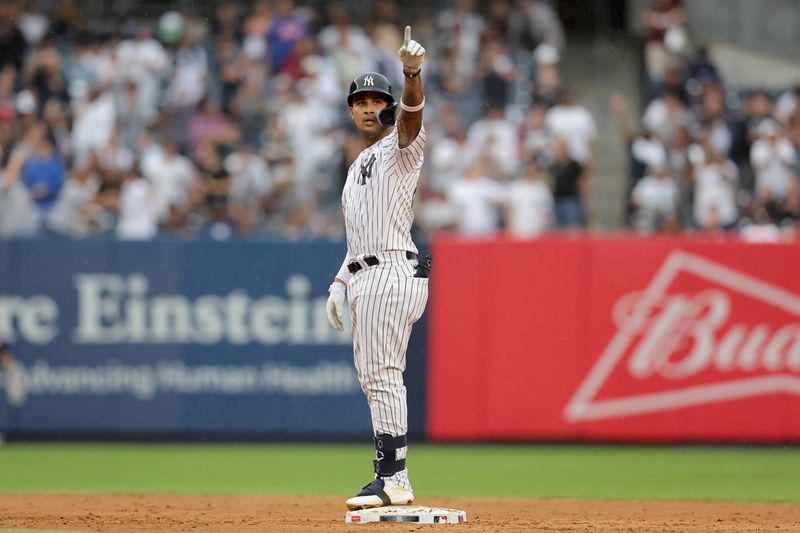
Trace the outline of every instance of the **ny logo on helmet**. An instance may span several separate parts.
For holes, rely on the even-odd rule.
[[[363,82],[365,87],[366,86],[374,86],[374,78],[371,76],[365,76]]]

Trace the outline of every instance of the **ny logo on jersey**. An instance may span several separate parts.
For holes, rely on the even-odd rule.
[[[374,86],[374,78],[371,76],[365,76],[363,82],[364,86]]]
[[[360,167],[360,178],[358,182],[361,185],[365,185],[368,179],[372,179],[373,167],[375,162],[376,156],[373,152],[370,156],[369,160],[362,161]]]

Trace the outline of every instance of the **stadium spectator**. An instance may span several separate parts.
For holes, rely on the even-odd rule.
[[[288,65],[287,60],[291,55],[296,44],[306,36],[308,31],[308,23],[303,12],[297,9],[293,0],[277,0],[274,4],[274,14],[270,27],[266,34],[268,55],[272,72],[277,73],[286,72]]]
[[[734,163],[729,159],[714,145],[713,134],[708,134],[699,144],[695,144],[690,147],[688,155],[691,166],[690,176],[694,184],[693,203],[693,219],[695,226],[704,230],[732,229],[737,221],[738,215],[736,201],[736,197],[738,181],[738,171]]]
[[[462,118],[455,107],[446,103],[438,108],[438,120],[439,132],[434,127],[432,133],[434,141],[430,150],[430,171],[427,185],[435,191],[442,192],[446,191],[450,184],[464,169],[463,165],[467,155],[467,136]]]
[[[452,206],[455,216],[455,229],[461,235],[472,237],[478,237],[494,235],[500,228],[500,209],[506,200],[506,194],[502,185],[487,174],[492,163],[488,157],[481,157],[466,168],[465,174],[461,177],[454,180],[447,191],[448,203]]]
[[[562,88],[557,97],[557,103],[547,111],[545,119],[546,126],[553,136],[566,140],[570,157],[582,165],[588,171],[594,166],[595,152],[594,144],[597,134],[595,122],[588,110],[576,103],[568,89]]]
[[[521,177],[508,184],[506,215],[507,224],[506,229],[508,234],[517,238],[533,238],[550,229],[553,216],[553,197],[547,179],[546,172],[534,164],[527,164],[523,169]]]
[[[553,7],[550,3],[540,0],[519,0],[510,17],[509,39],[513,48],[520,51],[524,55],[528,55],[542,44],[547,44],[559,51],[563,50],[565,44],[564,31],[560,20]]]
[[[118,212],[118,222],[116,228],[117,236],[124,240],[146,240],[154,238],[158,231],[158,213],[154,189],[150,182],[143,178],[135,166],[126,172],[119,197]]]
[[[21,9],[16,18],[16,25],[24,37],[27,44],[34,47],[38,45],[46,34],[50,25],[50,20],[43,12],[40,6],[35,2],[19,2]]]
[[[24,184],[19,181],[22,168],[28,156],[28,148],[23,145],[18,147],[11,155],[6,166],[0,177],[0,237],[27,236],[33,235],[38,229],[39,221],[34,204]],[[29,141],[30,133],[25,140]]]
[[[631,199],[633,206],[634,227],[644,234],[650,234],[656,232],[667,232],[676,230],[678,222],[679,189],[671,177],[668,169],[664,164],[652,168],[650,172],[637,183],[631,194]]]
[[[75,108],[71,141],[71,145],[75,160],[81,165],[85,165],[92,154],[103,152],[111,141],[116,120],[116,108],[114,98],[108,87],[96,86],[90,90],[87,99]]]
[[[779,97],[776,103],[775,114],[776,118],[784,124],[788,124],[792,117],[796,116],[800,107],[800,84],[793,86],[793,88],[785,92]]]
[[[79,6],[77,0],[60,0],[56,5],[51,26],[51,33],[55,36],[57,40],[65,44],[72,42],[83,32],[85,31],[88,19]]]
[[[645,59],[647,75],[654,89],[665,80],[668,69],[680,65],[680,55],[685,52],[688,44],[685,26],[686,18],[686,12],[677,0],[652,0],[651,7],[643,12],[642,16],[645,26],[649,33],[649,37],[645,47]]]
[[[51,133],[43,123],[38,123],[30,132],[24,145],[19,148],[27,155],[22,166],[20,176],[41,216],[46,216],[55,203],[67,177],[65,164],[60,154],[56,151],[55,140]]]
[[[228,210],[231,187],[231,176],[225,167],[218,147],[213,142],[205,140],[199,143],[196,148],[195,159],[198,176],[203,185],[207,207],[212,214],[212,218],[219,220],[228,219]]]
[[[100,225],[97,221],[97,216],[102,209],[93,202],[100,188],[100,181],[95,171],[96,165],[94,161],[82,169],[73,169],[62,189],[53,207],[48,214],[45,221],[46,227],[54,233],[74,237],[82,237],[96,231]]]
[[[489,3],[486,9],[485,20],[485,38],[489,40],[496,40],[506,44],[509,40],[512,11],[512,6],[510,0],[496,0]]]
[[[558,66],[560,58],[560,53],[556,47],[548,43],[542,43],[534,50],[533,55],[535,66],[535,78],[532,85],[532,99],[535,104],[540,103],[549,107],[556,104],[558,96],[562,89],[562,84],[561,75]]]
[[[4,69],[8,66],[13,66],[17,72],[21,70],[28,45],[23,34],[15,23],[19,14],[19,3],[15,2],[0,2],[0,69]]]
[[[36,113],[40,114],[46,102],[53,98],[65,103],[69,102],[68,85],[64,73],[64,63],[60,53],[56,48],[51,40],[47,40],[38,48],[32,51],[22,71],[22,81],[27,84],[29,89],[36,98]]]
[[[779,123],[771,119],[762,121],[757,128],[758,139],[752,144],[751,157],[752,163],[756,173],[755,178],[755,202],[758,207],[764,209],[774,221],[779,222],[785,217],[796,215],[798,211],[798,196],[800,192],[798,185],[798,178],[794,173],[794,167],[797,156],[793,145],[783,134]]]
[[[172,73],[166,90],[165,101],[167,105],[166,110],[171,116],[169,134],[177,142],[180,147],[185,147],[188,140],[186,136],[188,122],[201,101],[206,95],[209,71],[208,56],[204,47],[185,32],[181,36],[176,49],[172,55],[171,64]]]
[[[620,135],[628,148],[629,164],[629,191],[633,189],[636,183],[647,173],[646,169],[667,164],[668,154],[667,148],[661,140],[645,127],[639,132],[635,131],[627,101],[620,94],[614,94],[611,99],[611,105]]]
[[[274,190],[274,185],[269,169],[264,160],[259,156],[255,146],[251,144],[241,144],[236,151],[226,157],[224,161],[224,167],[231,177],[230,196],[230,214],[235,224],[237,231],[241,233],[248,233],[259,223],[263,215],[264,207]]]
[[[171,139],[164,139],[157,144],[152,142],[145,149],[142,161],[142,169],[144,176],[151,184],[155,201],[156,211],[159,221],[163,222],[172,216],[174,221],[176,216],[183,214],[192,208],[196,199],[198,184],[195,167],[190,160],[178,152],[177,144]]]
[[[551,133],[545,125],[547,106],[540,102],[532,105],[527,112],[524,120],[520,128],[520,147],[521,159],[525,162],[531,162],[543,167],[549,162],[549,154],[548,152],[552,139]]]
[[[158,105],[160,101],[159,89],[166,76],[169,63],[169,56],[161,43],[153,37],[151,29],[144,25],[139,25],[134,28],[132,37],[122,40],[116,48],[116,62],[126,67],[120,69],[119,75],[127,90],[124,94],[127,98],[123,108],[127,113],[127,121],[134,121],[138,127],[151,125],[156,119],[158,115]],[[136,137],[131,133],[126,143],[129,147],[133,146]],[[118,113],[123,110],[118,108]],[[119,106],[123,107],[121,101]]]
[[[513,61],[507,50],[503,41],[495,38],[485,43],[482,49],[476,75],[482,89],[482,98],[484,105],[504,109],[511,102],[513,86],[518,77],[518,73]]]
[[[469,162],[484,156],[488,157],[487,164],[498,171],[500,178],[507,179],[517,170],[519,159],[517,136],[516,130],[512,122],[505,117],[503,107],[495,104],[487,107],[483,118],[473,123],[468,129],[465,154]]]
[[[572,158],[569,148],[569,141],[559,136],[554,138],[552,152],[552,162],[549,168],[550,178],[553,184],[554,210],[556,227],[563,229],[574,229],[584,227],[586,223],[586,195],[588,187],[586,174],[580,163]]]
[[[239,4],[231,2],[222,2],[216,8],[214,17],[212,21],[210,31],[212,36],[216,39],[220,38],[233,40],[235,42],[241,42],[244,37],[242,22],[242,15]]]
[[[689,127],[692,123],[692,117],[684,102],[680,93],[676,89],[663,92],[649,103],[646,108],[642,120],[643,128],[653,133],[667,146],[674,144],[680,128]]]
[[[227,112],[236,122],[236,128],[243,142],[250,144],[262,145],[264,141],[264,132],[266,125],[268,112],[264,94],[264,82],[266,71],[266,66],[259,64],[253,64],[248,70],[242,83],[228,105]],[[231,128],[227,132],[231,141],[237,137],[237,131]]]
[[[208,142],[218,149],[227,149],[238,140],[239,132],[230,119],[222,110],[219,104],[213,97],[207,96],[198,103],[196,112],[189,121],[187,128],[187,138],[189,151],[196,157],[201,146]]]

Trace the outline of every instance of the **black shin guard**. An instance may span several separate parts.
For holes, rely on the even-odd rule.
[[[402,471],[406,467],[406,463],[405,459],[397,459],[397,455],[396,450],[407,446],[407,439],[406,435],[396,437],[386,434],[379,434],[374,439],[377,459],[373,461],[375,474],[379,477],[389,477],[398,472]]]

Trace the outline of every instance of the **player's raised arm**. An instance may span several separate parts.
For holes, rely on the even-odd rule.
[[[403,45],[398,51],[398,56],[403,64],[404,82],[400,105],[401,109],[396,124],[398,131],[399,146],[403,148],[411,144],[417,136],[421,128],[422,122],[422,111],[425,101],[420,73],[424,61],[425,49],[421,44],[411,39],[411,27],[406,25]]]

